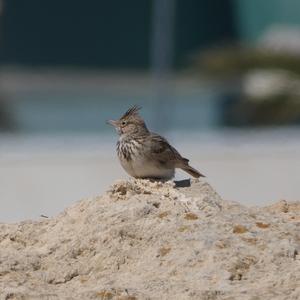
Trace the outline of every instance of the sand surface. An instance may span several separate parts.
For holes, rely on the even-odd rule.
[[[84,199],[76,203],[54,218],[46,218],[39,221],[29,221],[13,224],[0,224],[0,299],[144,299],[280,299],[293,300],[300,299],[300,202],[291,203],[283,201],[261,208],[248,208],[239,204],[222,200],[205,180],[193,181],[191,187],[177,188],[171,183],[154,183],[144,180],[117,181],[104,195]]]

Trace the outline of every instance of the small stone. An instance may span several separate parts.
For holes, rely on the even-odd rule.
[[[178,228],[179,233],[180,232],[183,232],[189,230],[190,228],[190,226],[182,226]]]
[[[256,222],[256,226],[260,228],[265,229],[269,227],[271,225],[269,224],[260,222]]]
[[[197,220],[198,218],[198,217],[195,213],[189,212],[190,213],[186,213],[184,218],[187,220]]]
[[[169,215],[171,213],[167,211],[166,211],[161,213],[157,216],[161,219],[162,219]]]
[[[247,232],[248,230],[245,226],[241,225],[235,225],[233,229],[233,233],[240,234]]]
[[[159,256],[163,257],[164,256],[168,254],[171,250],[171,248],[169,247],[163,247],[159,249]]]

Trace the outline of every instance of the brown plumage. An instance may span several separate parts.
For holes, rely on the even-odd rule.
[[[189,160],[182,157],[176,149],[170,145],[166,139],[159,135],[151,132],[148,130],[144,121],[141,117],[138,112],[141,109],[135,105],[125,112],[125,114],[118,120],[111,120],[107,122],[115,127],[120,136],[119,140],[117,143],[117,151],[120,162],[122,166],[128,174],[136,178],[144,178],[166,180],[173,178],[175,173],[175,168],[180,168],[194,177],[204,177],[205,176],[189,165]]]

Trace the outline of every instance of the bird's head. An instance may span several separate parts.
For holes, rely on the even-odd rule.
[[[107,123],[114,126],[117,131],[119,135],[129,135],[142,134],[148,132],[148,130],[144,121],[140,116],[138,112],[141,108],[137,106],[133,106],[125,112],[125,113],[120,119],[116,120],[108,120]]]

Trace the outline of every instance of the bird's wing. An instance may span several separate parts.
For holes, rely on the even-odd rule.
[[[184,161],[188,162],[188,160],[182,157],[176,149],[170,145],[166,139],[159,135],[154,133],[151,133],[148,138],[146,143],[148,144],[147,146],[152,150],[149,153],[151,160],[152,158],[161,161],[162,163],[179,161]]]

